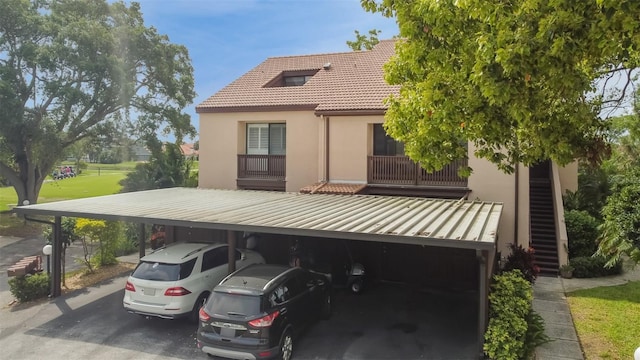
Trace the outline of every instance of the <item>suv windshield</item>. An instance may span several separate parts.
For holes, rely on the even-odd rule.
[[[158,281],[175,281],[187,278],[191,273],[194,267],[196,261],[196,257],[184,263],[178,264],[172,264],[144,261],[139,264],[133,273],[132,277],[140,279]]]
[[[260,296],[253,296],[236,294],[232,294],[221,292],[215,292],[211,299],[206,303],[205,307],[206,313],[227,316],[251,316],[260,314]]]

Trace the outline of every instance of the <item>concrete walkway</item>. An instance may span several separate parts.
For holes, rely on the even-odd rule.
[[[584,359],[580,343],[577,336],[572,318],[565,294],[576,290],[605,286],[621,285],[631,281],[640,281],[640,265],[633,268],[627,267],[621,275],[596,278],[580,279],[565,279],[558,277],[538,277],[534,286],[533,309],[543,317],[545,324],[545,332],[551,341],[538,347],[536,351],[536,359],[540,360],[553,359]]]
[[[581,347],[577,337],[569,307],[565,296],[565,292],[562,279],[558,277],[538,277],[534,286],[534,292],[533,309],[544,318],[545,328],[545,332],[551,341],[536,348],[536,359],[540,360],[555,359],[584,359]]]

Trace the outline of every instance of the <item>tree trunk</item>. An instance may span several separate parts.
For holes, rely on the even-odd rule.
[[[41,169],[48,169],[53,165],[49,164],[34,164],[25,159],[17,163],[18,165],[19,171],[5,165],[4,163],[0,162],[0,171],[5,178],[14,188],[18,197],[17,206],[26,205],[24,200],[28,200],[28,204],[36,204],[38,199],[39,193],[47,173],[42,173]]]

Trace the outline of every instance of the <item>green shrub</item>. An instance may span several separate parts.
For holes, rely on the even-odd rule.
[[[532,284],[534,284],[540,269],[535,263],[534,249],[532,248],[524,249],[521,245],[509,244],[511,252],[506,259],[502,271],[508,272],[516,269],[520,271],[523,277]]]
[[[597,240],[599,236],[599,232],[598,228],[599,224],[598,220],[585,211],[577,210],[572,210],[565,213],[565,218],[568,240],[568,249],[570,258],[581,257],[587,257],[593,255],[597,249]]]
[[[13,296],[21,302],[26,302],[48,296],[50,293],[50,282],[49,275],[44,273],[38,273],[34,275],[19,276],[10,278],[8,281],[10,287],[10,291]]]
[[[526,350],[525,343],[527,339],[528,324],[527,319],[531,311],[531,306],[533,298],[533,292],[531,283],[525,279],[519,270],[514,270],[494,276],[491,292],[489,296],[490,309],[489,314],[489,322],[485,337],[484,350],[486,355],[491,359],[510,360],[516,360],[524,358]]]
[[[640,263],[640,168],[635,168],[624,175],[619,176],[614,182],[613,193],[608,199],[606,206],[603,208],[604,222],[602,228],[602,239],[600,240],[598,253],[604,256],[608,259],[608,264],[612,265],[621,261],[623,255],[627,256],[636,264]]]
[[[138,246],[137,239],[132,239],[123,236],[116,241],[115,248],[115,256],[119,256],[128,255],[134,253],[138,250]]]
[[[600,167],[593,167],[585,163],[580,163],[578,169],[578,188],[576,192],[567,191],[563,198],[565,210],[584,210],[597,219],[601,219],[601,211],[611,191],[610,177],[607,171]]]
[[[607,260],[601,256],[590,256],[588,257],[578,257],[570,259],[570,265],[574,267],[573,277],[580,278],[590,278],[597,277],[620,274],[622,271],[622,261],[617,262],[613,267],[605,267]]]

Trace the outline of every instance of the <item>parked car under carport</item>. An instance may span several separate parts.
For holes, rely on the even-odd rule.
[[[94,218],[142,223],[161,223],[171,227],[197,228],[226,231],[229,249],[236,248],[237,232],[254,232],[298,236],[311,236],[376,242],[387,244],[402,244],[466,250],[472,260],[468,263],[477,270],[477,311],[476,348],[479,356],[482,352],[483,333],[487,323],[488,293],[488,281],[496,251],[497,231],[503,204],[492,202],[396,197],[365,195],[352,196],[202,189],[171,188],[16,207],[14,211],[23,215],[43,215],[54,216],[54,242],[52,284],[52,296],[59,296],[61,243],[59,236],[60,220],[62,216]],[[144,255],[144,243],[139,251]],[[229,271],[233,270],[231,260]]]

